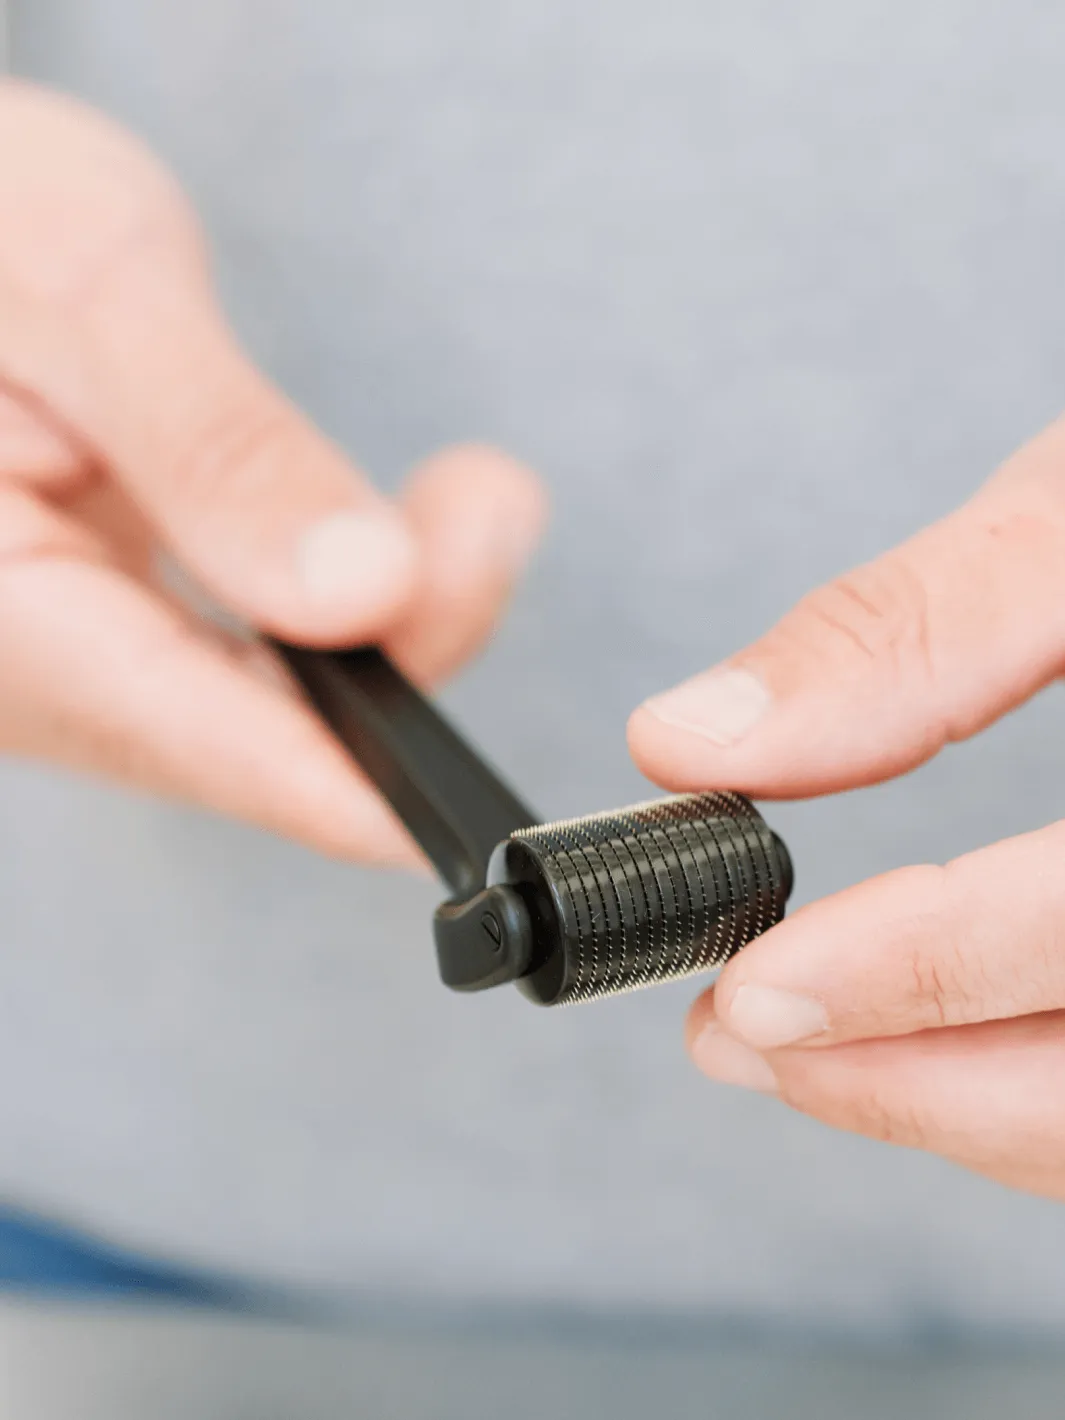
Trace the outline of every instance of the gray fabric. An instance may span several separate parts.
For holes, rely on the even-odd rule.
[[[246,339],[278,379],[387,483],[435,443],[473,435],[502,441],[545,471],[557,509],[546,551],[493,650],[448,697],[452,708],[546,814],[587,811],[643,793],[622,742],[625,713],[646,693],[731,651],[817,580],[887,545],[959,501],[1013,446],[1057,412],[1062,382],[1061,250],[1065,249],[1065,10],[1031,0],[766,3],[363,0],[359,4],[237,0],[23,0],[15,5],[15,64],[97,101],[140,129],[176,165],[209,221],[227,302]],[[970,1179],[944,1164],[832,1134],[767,1102],[707,1086],[682,1059],[679,1028],[690,985],[551,1015],[509,993],[454,999],[436,984],[426,926],[433,891],[325,863],[254,833],[13,766],[1,783],[0,1172],[7,1191],[159,1251],[357,1290],[683,1309],[866,1328],[1065,1325],[1065,1212]],[[1062,806],[1061,703],[1058,692],[895,786],[771,813],[794,847],[801,900],[910,859],[941,858],[1054,818]]]

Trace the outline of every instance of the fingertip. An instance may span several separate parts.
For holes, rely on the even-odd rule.
[[[501,449],[482,443],[464,443],[443,449],[421,463],[411,474],[404,497],[405,505],[430,540],[438,528],[461,521],[471,528],[484,529],[483,548],[509,578],[521,573],[539,542],[548,518],[548,499],[545,486],[533,470]]]
[[[795,799],[863,787],[905,771],[914,762],[905,743],[894,753],[889,731],[862,705],[847,714],[829,696],[781,697],[761,711],[752,693],[748,708],[750,719],[741,731],[732,719],[729,739],[719,720],[700,724],[695,706],[676,711],[672,693],[646,701],[631,714],[627,729],[628,746],[637,768],[653,782],[672,792],[730,789],[764,799]],[[711,672],[706,679],[718,679],[720,672]],[[692,681],[679,688],[687,695]]]
[[[635,765],[650,781],[671,792],[691,791],[703,787],[723,788],[727,786],[721,770],[714,762],[715,758],[709,746],[697,736],[667,726],[644,704],[631,713],[626,728],[627,745]]]
[[[748,738],[772,708],[772,698],[762,679],[744,666],[725,665],[706,671],[646,700],[629,721],[629,740],[638,763],[644,762],[653,778],[660,781],[714,770],[740,742]]]
[[[661,783],[656,771],[659,765],[657,724],[641,704],[630,713],[626,726],[626,740],[629,753],[638,769],[654,782]]]
[[[462,446],[456,453],[466,467],[477,470],[479,477],[493,487],[498,502],[506,508],[511,518],[512,533],[510,538],[511,566],[520,571],[529,559],[542,538],[550,513],[548,490],[540,476],[526,464],[502,450],[486,445]]]
[[[538,478],[529,469],[500,451],[482,445],[464,445],[437,452],[412,473],[403,497],[403,506],[418,534],[422,560],[418,593],[388,637],[388,648],[409,675],[427,685],[447,675],[485,643],[536,546],[546,519],[547,501]]]
[[[685,1049],[689,1055],[693,1055],[696,1042],[708,1025],[716,1022],[715,987],[712,986],[698,997],[689,1009],[684,1028]]]
[[[358,833],[346,841],[336,855],[348,861],[357,861],[372,868],[400,873],[426,881],[435,881],[435,875],[429,863],[400,822],[395,819],[387,805],[375,797],[366,799],[359,817]]]
[[[436,451],[419,463],[410,476],[410,487],[431,482],[439,478],[449,479],[460,477],[470,485],[507,483],[514,487],[529,490],[534,497],[542,494],[542,482],[532,468],[507,451],[487,442],[471,440],[448,445]]]

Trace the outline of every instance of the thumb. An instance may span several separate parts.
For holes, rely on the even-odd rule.
[[[629,721],[630,748],[647,776],[670,788],[731,787],[766,797],[800,797],[873,783],[916,767],[948,743],[968,737],[1032,695],[1065,668],[1065,421],[1060,421],[1015,455],[967,505],[895,550],[811,593],[764,637],[726,662],[646,702]]]
[[[416,555],[414,536],[400,513],[243,358],[201,287],[176,288],[147,262],[140,271],[127,271],[106,312],[93,325],[89,350],[95,374],[93,408],[84,410],[80,426],[180,561],[226,605],[261,628],[301,640],[338,642],[375,634],[398,614],[414,590]]]
[[[394,617],[413,590],[416,545],[404,519],[243,357],[214,303],[194,217],[164,171],[133,139],[88,109],[17,85],[0,93],[0,127],[16,144],[0,162],[1,205],[19,216],[0,236],[0,376],[43,406],[129,493],[164,542],[199,581],[225,604],[261,628],[310,641],[342,641],[373,633]]]

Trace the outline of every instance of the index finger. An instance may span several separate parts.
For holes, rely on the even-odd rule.
[[[917,866],[892,872],[805,907],[745,948],[725,967],[713,992],[696,1004],[693,1013],[699,1019],[711,1012],[728,1033],[763,1051],[796,1044],[818,1046],[1065,1009],[1065,822],[960,857],[945,867]]]

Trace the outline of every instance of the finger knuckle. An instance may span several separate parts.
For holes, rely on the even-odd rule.
[[[885,1143],[917,1149],[928,1147],[935,1133],[935,1124],[929,1117],[927,1104],[893,1090],[882,1084],[872,1084],[855,1102],[853,1110],[853,1126],[868,1136]]]
[[[934,956],[929,956],[923,949],[910,952],[909,964],[912,983],[912,1002],[922,1019],[935,1026],[946,1026],[952,1019],[955,994],[950,984],[944,964]]]
[[[909,1028],[929,1028],[964,1024],[984,1017],[988,1000],[994,989],[988,975],[988,965],[981,952],[974,948],[964,907],[970,894],[970,883],[959,865],[951,864],[944,867],[929,865],[908,870],[911,908],[898,942],[899,1022]]]
[[[889,1043],[869,1043],[854,1047],[840,1047],[826,1052],[805,1052],[778,1076],[780,1096],[786,1103],[836,1129],[859,1134],[888,1144],[917,1149],[938,1147],[950,1122],[939,1117],[940,1105],[931,1091],[914,1088],[914,1074],[903,1066],[897,1047]]]
[[[198,506],[213,507],[235,496],[253,496],[264,491],[284,464],[290,443],[287,412],[277,406],[274,401],[237,395],[219,402],[195,427],[176,461],[174,476],[184,491]]]
[[[849,572],[813,592],[799,605],[797,622],[818,653],[831,660],[842,654],[851,659],[855,652],[873,662],[929,668],[931,662],[928,599],[921,579],[912,571],[900,553]]]

